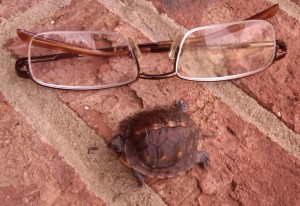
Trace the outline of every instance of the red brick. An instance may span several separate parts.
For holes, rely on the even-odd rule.
[[[300,190],[299,184],[300,180],[298,175],[300,171],[298,166],[300,162],[295,158],[291,156],[278,145],[270,140],[251,125],[242,121],[232,112],[230,108],[217,99],[196,82],[183,82],[179,79],[160,81],[141,81],[131,86],[137,90],[137,95],[143,97],[144,105],[152,107],[156,104],[153,100],[153,98],[161,100],[160,104],[172,104],[173,101],[182,97],[188,103],[192,117],[208,137],[202,141],[202,149],[208,152],[211,158],[210,165],[205,171],[196,166],[191,172],[184,176],[171,179],[153,181],[152,179],[148,182],[163,198],[167,203],[173,205],[188,201],[195,202],[199,201],[204,205],[236,205],[240,202],[246,205],[255,205],[269,201],[270,197],[275,199],[269,205],[275,204],[277,200],[277,194],[279,199],[293,205],[300,200],[298,194]],[[248,186],[245,191],[239,188],[239,186]],[[198,199],[189,195],[198,193]],[[258,177],[259,183],[255,183],[254,177]],[[181,196],[177,197],[178,191],[181,191]],[[195,183],[195,177],[198,181],[198,184]],[[286,185],[292,186],[286,189]],[[211,137],[214,133],[216,137]],[[151,91],[147,89],[151,87]],[[233,194],[240,194],[239,196]]]
[[[292,2],[298,5],[299,7],[300,5],[300,0],[289,0]]]
[[[177,78],[154,81],[141,79],[127,86],[97,91],[80,92],[70,91],[55,91],[59,97],[85,121],[92,128],[102,137],[109,140],[113,134],[117,133],[120,120],[143,108],[150,108],[157,105],[170,105],[180,98],[184,99],[189,104],[189,113],[204,133],[214,135],[215,137],[206,138],[199,147],[208,152],[211,159],[210,166],[204,171],[197,166],[185,176],[161,180],[147,179],[150,186],[170,205],[195,205],[199,204],[206,205],[243,205],[275,204],[274,200],[292,205],[300,201],[299,195],[299,160],[291,156],[279,146],[270,140],[251,125],[243,121],[227,106],[220,100],[211,94],[201,83],[185,81]],[[165,12],[179,23],[189,28],[206,24],[245,18],[270,4],[264,3],[237,3],[218,1],[184,1],[152,1],[161,12]],[[89,5],[76,2],[58,12],[32,28],[33,31],[65,29],[63,30],[76,30],[107,29],[120,31],[126,35],[137,37],[142,40],[146,40],[138,31],[109,12],[100,4],[92,0]],[[143,64],[156,69],[158,63],[161,59],[154,55],[145,55]],[[172,67],[171,62],[165,61],[164,67]],[[254,177],[259,177],[256,183]],[[56,22],[51,25],[50,20]]]
[[[65,163],[56,150],[45,143],[41,142],[39,135],[32,129],[21,115],[14,111],[12,107],[8,104],[0,92],[0,155],[1,159],[0,170],[0,201],[2,205],[105,205],[102,201],[87,189],[87,186],[81,181],[79,176],[72,167]]]
[[[275,28],[277,38],[284,40],[288,47],[288,53],[285,59],[277,62],[265,71],[253,76],[245,78],[235,82],[246,92],[258,101],[262,106],[271,111],[282,120],[285,124],[296,132],[300,133],[299,119],[300,113],[299,106],[300,102],[299,97],[299,84],[300,72],[298,68],[300,56],[298,50],[298,45],[300,45],[299,33],[300,29],[300,24],[294,19],[288,16],[287,13],[281,11],[270,20]],[[159,11],[163,12],[180,24],[188,28],[192,28],[205,25],[221,22],[227,22],[246,18],[272,5],[261,1],[249,1],[239,2],[231,0],[223,1],[174,1],[152,0],[152,2]]]
[[[0,2],[1,3],[0,10],[0,24],[1,24],[3,19],[8,19],[12,17],[20,15],[20,13],[24,12],[25,11],[32,6],[37,3],[41,1],[39,0],[3,0],[1,1]]]

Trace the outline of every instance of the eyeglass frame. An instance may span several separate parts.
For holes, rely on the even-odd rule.
[[[16,31],[20,39],[25,42],[29,42],[29,46],[28,57],[23,57],[16,60],[15,68],[19,77],[31,79],[35,82],[43,86],[60,89],[79,90],[87,90],[111,88],[129,84],[135,81],[139,78],[148,79],[162,79],[177,76],[182,79],[188,80],[205,82],[210,81],[216,81],[231,80],[251,75],[266,69],[267,68],[276,61],[285,57],[287,50],[287,46],[283,41],[274,39],[275,43],[275,51],[273,61],[267,66],[261,69],[251,72],[243,73],[236,75],[222,77],[204,78],[190,78],[181,76],[177,71],[178,59],[183,44],[188,35],[193,32],[203,29],[225,25],[229,26],[247,21],[256,20],[265,20],[270,18],[276,14],[279,9],[279,5],[277,3],[263,11],[248,18],[243,21],[221,24],[215,24],[208,26],[198,27],[190,30],[182,37],[181,35],[177,35],[173,40],[150,43],[137,44],[133,39],[128,38],[128,45],[110,48],[111,51],[106,52],[78,47],[74,45],[69,45],[51,40],[49,41],[44,39],[37,43],[47,48],[55,48],[62,51],[72,52],[70,53],[62,53],[58,54],[34,57],[31,57],[30,52],[30,47],[33,42],[33,38],[39,35],[34,33],[19,29]],[[96,52],[95,55],[103,56],[107,55],[111,56],[113,54],[115,55],[119,52],[128,52],[130,51],[137,67],[137,74],[135,78],[127,82],[117,83],[107,85],[85,86],[72,86],[49,84],[40,81],[33,76],[29,67],[29,62],[34,61],[40,62],[55,61],[60,59],[78,57],[83,54],[93,54],[90,52]],[[164,52],[169,52],[169,56],[171,59],[175,59],[173,70],[162,74],[148,74],[141,71],[138,59],[141,54],[139,53],[161,53]],[[100,32],[103,34],[120,34],[115,32]],[[52,33],[56,32],[43,32],[42,34]],[[79,53],[74,53],[74,51],[79,51]],[[85,33],[91,33],[90,31]]]

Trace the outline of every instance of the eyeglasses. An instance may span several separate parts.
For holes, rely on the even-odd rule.
[[[120,34],[115,32],[67,31],[54,31],[35,34],[18,28],[17,33],[20,39],[29,44],[28,57],[17,58],[15,69],[20,77],[33,79],[38,84],[49,87],[62,89],[83,90],[101,89],[115,87],[128,84],[139,78],[152,79],[159,79],[177,76],[183,79],[197,81],[218,81],[235,79],[251,75],[267,68],[275,61],[281,59],[285,56],[287,48],[284,42],[275,39],[273,26],[265,20],[275,15],[279,8],[277,4],[243,21],[199,27],[190,30],[183,35],[178,35],[171,41],[138,44],[131,38],[127,39]],[[167,53],[174,63],[174,70],[161,73],[150,73],[142,71],[140,65],[142,54],[149,53]]]

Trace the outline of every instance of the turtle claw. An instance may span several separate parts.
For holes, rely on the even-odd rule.
[[[141,187],[145,184],[144,177],[142,174],[133,169],[132,168],[132,172],[134,176],[137,180],[139,186]]]
[[[198,164],[199,163],[201,167],[205,169],[207,166],[208,168],[209,157],[207,153],[203,151],[200,151],[198,155],[199,159],[199,160]]]

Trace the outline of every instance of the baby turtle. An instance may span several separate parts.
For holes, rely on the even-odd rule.
[[[183,101],[179,101],[174,107],[157,107],[151,110],[143,111],[123,120],[120,124],[120,134],[114,136],[108,146],[116,151],[121,161],[132,169],[134,175],[137,179],[140,186],[144,183],[144,175],[149,177],[162,178],[172,177],[183,174],[190,169],[197,163],[204,167],[207,166],[209,158],[207,153],[202,151],[197,150],[199,131],[193,120],[186,114],[187,106]]]

